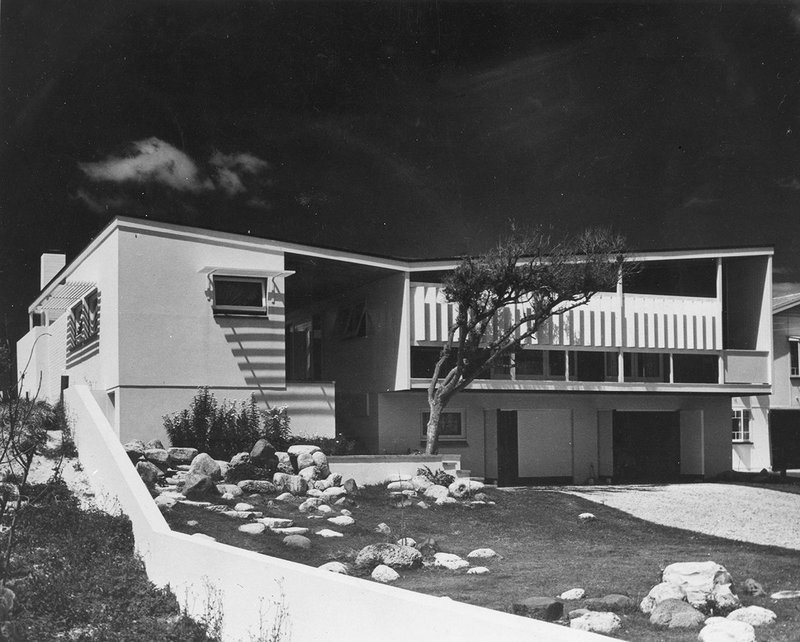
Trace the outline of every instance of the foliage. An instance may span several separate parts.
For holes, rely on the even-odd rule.
[[[428,466],[424,466],[417,469],[417,475],[424,477],[429,481],[435,484],[443,486],[448,486],[454,482],[455,478],[451,475],[447,473],[442,469],[437,469],[434,473]]]
[[[262,411],[252,395],[248,401],[218,401],[206,386],[198,389],[189,408],[163,418],[165,429],[172,445],[180,447],[192,447],[207,453],[216,459],[229,459],[238,452],[249,452],[256,441],[261,438],[267,438],[278,450],[291,439],[288,411],[285,406],[268,408]]]
[[[451,398],[537,332],[545,321],[586,303],[598,292],[615,288],[622,271],[629,269],[623,258],[624,239],[603,230],[589,230],[572,238],[556,241],[540,230],[527,235],[515,233],[482,256],[465,258],[444,280],[443,290],[446,301],[455,306],[455,316],[428,388],[430,418],[427,428],[426,452],[433,455],[438,451],[439,417]],[[508,314],[510,306],[516,306],[519,315]]]
[[[19,550],[25,552],[13,556],[11,587],[17,595],[16,619],[31,640],[55,640],[67,633],[66,639],[82,639],[126,641],[161,640],[178,642],[210,640],[203,626],[182,615],[175,598],[167,589],[159,589],[148,581],[141,561],[135,556],[130,521],[124,516],[115,517],[96,511],[81,511],[63,484],[47,488],[30,488],[29,495],[41,495],[48,499],[34,503],[19,527]]]

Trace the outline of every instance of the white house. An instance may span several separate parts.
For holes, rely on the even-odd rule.
[[[370,453],[405,453],[423,448],[427,382],[452,312],[441,296],[441,275],[456,265],[454,260],[401,260],[119,217],[113,220],[92,243],[50,280],[60,263],[45,263],[43,291],[30,306],[31,330],[17,343],[20,368],[30,359],[24,389],[54,401],[62,389],[76,382],[89,384],[121,439],[163,437],[162,415],[185,408],[199,385],[210,387],[218,397],[243,398],[253,394],[266,402],[289,405],[294,432],[357,438]],[[643,268],[611,292],[600,293],[587,305],[554,319],[508,361],[452,399],[442,422],[442,451],[461,455],[462,467],[501,483],[598,478],[639,481],[711,476],[730,468],[730,410],[732,397],[770,394],[772,369],[771,248],[747,248],[650,252],[631,255]]]

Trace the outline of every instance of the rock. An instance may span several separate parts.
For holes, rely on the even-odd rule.
[[[323,498],[327,501],[332,502],[343,496],[347,495],[347,491],[342,487],[336,487],[334,486],[323,491]]]
[[[277,464],[276,468],[278,472],[282,472],[291,475],[295,472],[291,462],[291,458],[287,452],[278,451],[274,454],[277,460]]]
[[[382,534],[386,536],[391,536],[392,532],[390,527],[384,523],[380,523],[375,527],[374,531],[378,533]]]
[[[145,450],[144,455],[145,459],[149,462],[164,470],[169,466],[169,457],[168,452],[164,449],[155,449],[149,448]]]
[[[570,620],[592,612],[587,609],[580,608],[578,609],[574,609],[568,612],[568,617]]]
[[[344,497],[341,497],[334,502],[333,503],[334,506],[355,506],[356,504],[354,501],[345,495]]]
[[[312,497],[307,499],[298,506],[298,510],[303,513],[315,510],[318,506],[322,504],[322,499]]]
[[[462,499],[470,496],[482,490],[485,485],[481,482],[476,481],[468,478],[464,478],[460,479],[456,479],[448,488],[450,494],[457,499]]]
[[[419,492],[424,492],[428,488],[434,484],[428,478],[421,475],[418,475],[411,478],[410,482],[413,489]]]
[[[486,559],[496,557],[498,557],[498,555],[493,549],[489,548],[480,548],[474,550],[467,554],[467,559]]]
[[[715,605],[717,611],[728,612],[740,607],[740,599],[732,592],[730,584],[718,584],[713,587],[710,597],[710,601]]]
[[[372,579],[381,583],[390,583],[399,579],[399,574],[392,568],[386,565],[380,564],[372,571],[371,575]]]
[[[311,488],[305,493],[309,497],[313,497],[322,498],[323,494],[323,492],[322,491],[315,488]]]
[[[419,508],[425,510],[429,509],[431,507],[425,501],[421,501],[414,504]]]
[[[413,538],[407,537],[398,540],[396,543],[401,546],[409,546],[414,547],[416,546],[416,542]]]
[[[592,521],[596,519],[596,517],[593,513],[587,512],[585,512],[578,515],[578,517],[579,521],[584,522]]]
[[[663,582],[654,586],[640,604],[640,610],[646,614],[651,613],[656,605],[662,601],[669,599],[684,600],[685,594],[681,586],[676,586],[667,582]]]
[[[175,498],[167,496],[162,494],[155,498],[155,503],[160,509],[165,510],[169,510],[173,508],[177,502]]]
[[[391,492],[399,492],[407,490],[414,490],[413,484],[409,481],[395,481],[387,483],[387,490]]]
[[[346,509],[341,509],[340,512],[341,515],[349,516],[352,517],[352,512]]]
[[[287,528],[293,526],[293,522],[291,519],[272,517],[263,517],[257,520],[259,522],[268,528]]]
[[[636,608],[635,600],[625,595],[619,594],[609,594],[599,598],[591,598],[586,600],[584,604],[585,608],[595,611],[609,611],[618,612],[632,610]]]
[[[331,561],[326,563],[325,563],[318,567],[319,569],[339,574],[349,575],[348,569],[343,563],[336,561]]]
[[[286,490],[296,496],[304,495],[308,489],[308,485],[306,480],[298,475],[290,476],[285,490]]]
[[[615,613],[607,612],[590,612],[570,620],[570,628],[590,632],[602,634],[609,634],[613,633],[619,629],[621,625],[620,619]]]
[[[452,497],[447,496],[443,497],[439,497],[435,502],[436,505],[443,506],[450,505],[450,506],[458,504],[458,501]]]
[[[211,496],[217,496],[218,492],[216,487],[210,476],[190,473],[186,475],[184,484],[183,493],[188,499],[200,499]]]
[[[349,478],[343,482],[342,486],[348,495],[353,496],[357,496],[359,489],[358,485],[354,479]]]
[[[435,501],[442,497],[449,497],[449,491],[447,487],[439,485],[432,485],[425,490],[423,494],[424,497]]]
[[[313,463],[317,468],[319,472],[320,477],[326,478],[330,475],[330,471],[326,455],[320,450],[312,453],[312,457]]]
[[[800,590],[783,590],[771,594],[770,598],[775,600],[800,598]]]
[[[162,474],[161,470],[153,464],[147,461],[140,461],[136,463],[136,470],[145,485],[149,488],[153,488]]]
[[[252,505],[244,502],[240,502],[235,505],[234,508],[235,511],[254,511],[256,507]]]
[[[311,547],[311,540],[306,537],[302,535],[289,535],[283,538],[283,544],[290,548],[294,548],[304,550],[309,550]]]
[[[559,595],[559,599],[569,601],[578,600],[582,599],[585,595],[585,590],[582,588],[574,588],[563,592]]]
[[[266,494],[273,494],[277,492],[276,486],[271,482],[264,480],[241,480],[237,485],[243,492],[249,494],[253,493]]]
[[[229,462],[229,466],[232,468],[238,467],[250,463],[250,457],[249,453],[245,452],[241,452],[234,455]]]
[[[438,552],[438,545],[435,539],[429,537],[422,541],[417,543],[416,547],[420,552],[423,556],[433,556],[434,553]]]
[[[306,482],[308,486],[318,478],[318,472],[316,467],[312,463],[312,465],[299,469],[298,476],[302,477]]]
[[[314,482],[314,489],[319,491],[323,491],[334,486],[334,485],[330,479],[327,478],[325,479],[318,480]]]
[[[272,528],[270,529],[272,533],[280,535],[305,535],[309,533],[310,529],[306,527],[299,527],[291,526],[293,527],[277,528]]]
[[[701,625],[705,619],[705,615],[694,607],[680,599],[668,598],[657,603],[652,610],[650,617],[650,623],[656,626],[668,628],[692,628]]]
[[[319,505],[318,504],[317,509],[318,511],[324,514],[329,514],[333,512],[333,509],[328,505],[323,503]]]
[[[682,588],[689,603],[697,607],[704,606],[711,596],[711,592],[716,584],[730,584],[730,577],[725,568],[711,560],[706,562],[691,562],[675,563],[666,567],[662,576],[663,581]]]
[[[124,444],[123,447],[126,453],[133,463],[135,463],[141,458],[145,456],[146,446],[144,442],[140,440],[133,440]]]
[[[491,572],[487,567],[479,566],[477,567],[472,567],[467,570],[467,574],[472,575],[478,575],[487,574]]]
[[[341,527],[349,526],[355,524],[355,521],[352,517],[344,515],[339,515],[339,516],[328,518],[328,522]]]
[[[234,499],[243,495],[243,490],[237,484],[221,483],[216,485],[218,491],[222,494],[230,494]]]
[[[450,570],[459,570],[463,568],[467,568],[469,566],[469,562],[454,554],[440,552],[434,554],[434,558],[433,565],[438,568],[444,568]]]
[[[280,492],[284,491],[288,492],[288,488],[289,482],[293,475],[285,473],[280,472],[276,472],[273,476],[272,481],[276,488]]]
[[[146,450],[151,449],[156,450],[165,450],[165,448],[162,441],[158,439],[154,439],[146,442],[145,447]]]
[[[755,631],[753,626],[744,622],[739,622],[719,617],[711,617],[706,620],[704,628],[700,632],[698,636],[698,642],[756,642]]]
[[[342,486],[342,475],[338,473],[330,473],[326,479],[331,482],[332,486]]]
[[[777,617],[774,611],[754,605],[737,609],[728,614],[727,619],[746,623],[752,626],[763,626],[771,624],[775,622]]]
[[[276,450],[268,440],[264,439],[260,439],[256,441],[250,453],[250,460],[260,467],[268,468],[271,466],[273,469],[277,466],[278,460],[276,456]]]
[[[483,502],[490,503],[490,499],[489,497],[486,493],[480,492],[474,495],[473,499],[477,501]]]
[[[192,460],[198,455],[198,450],[194,448],[173,447],[168,449],[168,453],[170,466],[187,465],[191,464]]]
[[[327,538],[336,538],[343,537],[343,533],[329,529],[323,529],[316,532],[316,535]]]
[[[218,480],[222,478],[220,466],[211,456],[206,453],[199,453],[192,461],[188,472],[191,473],[210,476],[214,480]]]
[[[275,501],[286,502],[291,501],[294,497],[291,493],[287,492],[284,492],[275,497]]]
[[[394,503],[392,503],[392,507],[396,509],[401,509],[411,507],[414,503],[410,500],[401,495],[399,500],[394,500]]]
[[[560,602],[549,597],[532,597],[512,604],[512,611],[514,614],[548,621],[554,621],[560,619],[563,613],[563,604]]]
[[[741,588],[741,592],[746,595],[755,596],[762,596],[766,595],[762,585],[753,578],[746,578],[742,583]]]
[[[383,564],[396,568],[411,568],[418,567],[422,561],[422,555],[416,548],[388,543],[380,543],[368,545],[361,549],[357,555],[355,565],[359,568],[368,568],[379,564]]]
[[[248,534],[256,535],[264,533],[266,529],[266,525],[259,523],[247,523],[249,524],[244,524],[238,527],[238,531]]]
[[[293,445],[288,448],[288,453],[291,457],[291,455],[298,456],[301,454],[313,454],[313,453],[321,450],[318,446],[312,445]]]

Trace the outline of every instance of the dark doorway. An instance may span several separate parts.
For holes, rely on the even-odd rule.
[[[510,411],[498,410],[497,414],[498,466],[498,486],[509,486],[518,484],[519,470],[517,411]]]
[[[680,416],[678,412],[627,412],[615,411],[613,421],[613,447],[614,481],[621,483],[646,483],[676,481],[680,476]]]
[[[771,410],[769,416],[769,425],[771,448],[772,470],[783,470],[800,468],[800,410]]]

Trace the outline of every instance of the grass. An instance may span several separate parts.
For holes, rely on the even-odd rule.
[[[41,503],[30,507],[21,523],[12,561],[10,587],[17,594],[13,618],[27,640],[155,641],[196,642],[211,640],[204,627],[181,614],[175,596],[167,590],[159,589],[148,581],[142,563],[135,555],[130,521],[124,517],[113,517],[97,511],[82,512],[63,483],[50,491]],[[35,490],[27,494],[34,496],[39,493]]]
[[[297,526],[309,526],[313,531],[328,527],[346,533],[344,538],[326,539],[312,535],[311,551],[298,551],[282,546],[282,536],[267,534],[255,536],[238,533],[239,521],[196,507],[178,505],[166,516],[173,529],[187,533],[202,532],[228,544],[315,566],[330,560],[351,561],[358,550],[368,544],[409,536],[419,541],[432,536],[442,551],[465,555],[475,548],[490,547],[504,557],[475,563],[492,569],[489,575],[469,576],[464,573],[432,569],[402,571],[396,586],[507,612],[514,601],[533,596],[555,596],[572,587],[584,587],[589,598],[619,592],[633,597],[638,603],[659,580],[662,567],[677,561],[714,561],[725,566],[737,582],[752,576],[770,591],[800,587],[800,555],[795,551],[742,543],[652,524],[629,516],[617,510],[563,493],[533,489],[507,490],[488,489],[489,496],[498,503],[495,507],[469,508],[465,506],[393,509],[383,489],[369,488],[358,499],[358,506],[350,508],[357,523],[343,529],[299,513],[294,506],[263,504],[264,515],[292,518]],[[759,642],[796,642],[800,628],[800,601],[742,597],[743,605],[756,604],[774,610],[779,622],[756,632]],[[671,631],[656,630],[640,612],[622,614],[623,627],[616,635],[619,639],[670,642],[697,640],[697,630]],[[373,531],[381,521],[393,528],[389,539]],[[586,510],[598,516],[594,522],[579,522],[576,516]],[[567,603],[566,609],[581,608],[581,601]],[[198,520],[198,527],[187,526],[188,520]]]

